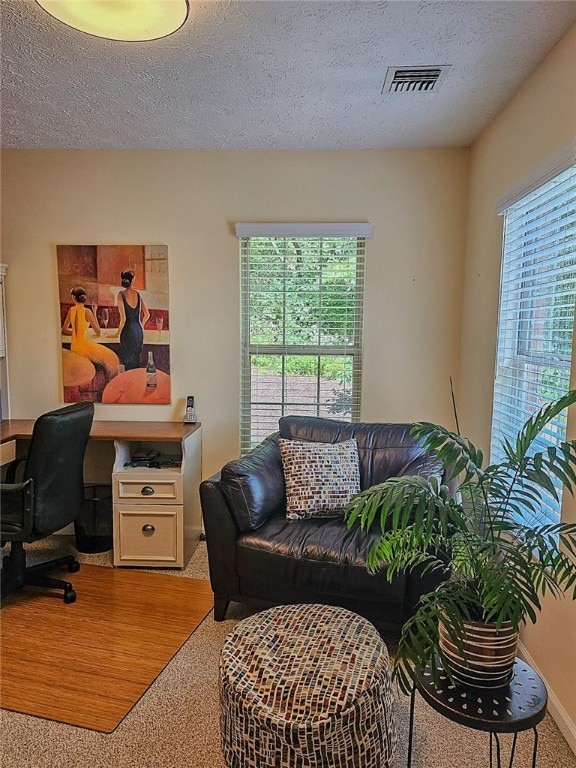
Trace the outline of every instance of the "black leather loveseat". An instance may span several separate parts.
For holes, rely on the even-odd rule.
[[[410,614],[421,595],[432,590],[441,578],[437,574],[403,573],[388,583],[384,570],[372,575],[366,569],[367,554],[380,529],[364,532],[357,525],[349,531],[343,518],[287,521],[285,487],[278,438],[334,443],[355,438],[358,446],[361,490],[377,484],[392,476],[440,473],[434,454],[427,453],[410,435],[410,424],[350,423],[315,417],[287,416],[280,419],[278,431],[242,458],[225,464],[220,474],[201,482],[200,493],[208,550],[210,577],[215,599],[214,618],[224,619],[229,602],[257,599],[275,603],[322,603],[339,605],[366,616],[380,627],[397,630]]]

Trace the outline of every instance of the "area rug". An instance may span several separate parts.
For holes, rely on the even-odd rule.
[[[4,601],[0,617],[1,631],[0,663],[1,667],[0,705],[5,709],[107,733],[115,729],[213,607],[213,595],[207,581],[154,573],[82,564],[80,571],[74,574],[53,574],[57,577],[71,579],[77,594],[77,602],[68,605],[55,593],[28,587],[11,595]]]

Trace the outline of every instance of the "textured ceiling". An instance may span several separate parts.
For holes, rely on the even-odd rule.
[[[191,1],[192,11],[186,26],[168,39],[145,43],[120,43],[95,38],[68,28],[47,15],[33,0],[2,0],[2,147],[171,149],[244,148],[348,148],[468,146],[507,103],[525,79],[576,20],[576,2],[508,0],[404,1],[396,2],[236,0]],[[388,66],[452,65],[437,93],[380,94]]]

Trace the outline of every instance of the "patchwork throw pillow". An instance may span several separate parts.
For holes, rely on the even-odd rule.
[[[310,442],[278,438],[278,443],[281,453],[286,490],[287,506],[287,519],[297,520],[315,517],[337,517],[343,514],[345,508],[354,495],[360,492],[360,479],[358,449],[355,438],[337,443]]]

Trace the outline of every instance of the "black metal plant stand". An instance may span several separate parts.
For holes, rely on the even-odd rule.
[[[538,741],[537,726],[545,716],[547,705],[547,690],[541,678],[527,663],[517,659],[514,665],[513,676],[507,687],[495,689],[489,689],[460,685],[452,685],[443,671],[441,671],[438,686],[434,681],[429,664],[419,676],[411,694],[407,767],[411,768],[413,739],[415,694],[417,690],[425,701],[436,711],[453,722],[490,734],[490,767],[502,768],[499,734],[508,733],[513,734],[509,768],[513,766],[518,732],[532,729],[534,736],[532,759],[532,768],[536,768]]]

